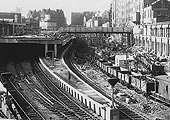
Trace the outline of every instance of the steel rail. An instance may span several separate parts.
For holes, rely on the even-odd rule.
[[[108,95],[105,90],[102,90],[104,89],[100,87],[95,84],[86,76],[81,73],[75,66],[72,61],[71,54],[73,50],[74,47],[72,46],[66,51],[68,51],[70,52],[66,52],[64,56],[63,57],[64,60],[67,66],[77,75],[84,81],[91,86],[96,90],[101,93],[106,97],[111,100],[112,100],[111,95]],[[136,118],[139,118],[139,120],[148,120],[148,118],[147,117],[143,115],[138,112],[139,113],[135,113],[136,111],[134,113],[134,110],[128,108],[128,106],[124,106],[123,104],[124,108],[123,109],[119,109],[119,111],[127,115],[128,118],[130,118],[132,120],[136,120]],[[126,111],[129,110],[135,115],[133,116],[129,116],[129,114],[128,116],[129,112],[127,113]],[[122,103],[117,100],[115,102],[120,105],[122,105]],[[125,109],[127,110],[122,110]]]
[[[62,101],[66,100],[64,101],[69,101],[68,102],[66,102],[65,103],[68,107],[72,109],[72,111],[77,115],[75,116],[79,116],[79,118],[83,120],[84,119],[91,119],[93,116],[81,108],[80,105],[79,105],[74,101],[67,96],[64,92],[55,85],[55,83],[50,80],[46,74],[38,67],[40,66],[37,66],[39,70],[40,74],[39,73],[37,73],[41,78],[48,88],[53,92],[55,92],[55,96],[59,97],[61,100],[61,96],[63,97],[62,100]],[[77,111],[80,111],[76,113],[75,110],[76,112],[78,108],[79,110]],[[59,96],[56,96],[60,94],[63,94]],[[71,103],[68,103],[70,102],[73,104],[71,105],[69,104]],[[44,76],[43,79],[42,78],[42,76]],[[73,106],[75,107],[70,107]],[[48,85],[47,83],[48,81]]]

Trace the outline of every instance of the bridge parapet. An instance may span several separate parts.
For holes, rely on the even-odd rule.
[[[0,43],[30,43],[45,44],[62,44],[62,41],[59,39],[52,38],[48,37],[50,38],[46,37],[36,37],[28,36],[30,37],[20,36],[5,36],[1,38],[0,39]]]
[[[64,28],[60,28],[59,31],[59,32],[72,33],[133,33],[132,28],[128,27],[68,27]]]

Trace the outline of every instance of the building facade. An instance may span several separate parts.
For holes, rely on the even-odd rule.
[[[170,12],[170,2],[167,0],[160,0],[158,1],[154,1],[154,2],[147,5],[144,9],[144,23],[141,34],[136,34],[135,36],[136,44],[140,46],[144,46],[144,49],[147,51],[152,51],[158,56],[170,56],[170,51],[169,46],[170,48],[169,39],[169,32]]]
[[[48,14],[44,14],[43,18],[42,16],[40,21],[40,23],[39,21],[41,29],[44,30],[57,30],[57,24],[56,19],[57,19],[56,15]]]
[[[154,23],[158,22],[169,21],[170,12],[169,9],[170,9],[169,0],[112,0],[112,2],[110,8],[112,13],[111,15],[110,13],[111,17],[112,26],[135,26],[136,24],[141,25]]]
[[[71,15],[71,25],[74,26],[83,26],[84,24],[84,17],[83,13],[79,12],[72,12]]]
[[[60,28],[61,27],[65,27],[66,25],[66,20],[63,10],[59,9],[54,10],[48,9],[44,9],[37,11],[35,10],[31,11],[31,10],[28,12],[27,17],[31,25],[32,23],[33,27],[38,28],[40,27],[41,29],[46,30],[56,30]]]
[[[10,22],[21,23],[22,22],[21,19],[21,13],[12,13],[4,12],[0,12],[0,21],[6,21]]]
[[[108,23],[109,21],[109,11],[105,10],[104,12],[99,11],[93,12],[90,13],[94,13],[89,15],[90,14],[84,14],[84,26],[89,27],[101,27],[104,23],[105,25],[106,26],[105,22],[106,23],[110,24]],[[89,17],[90,16],[92,17]]]
[[[158,56],[170,56],[170,47],[169,36],[170,30],[169,32],[170,26],[170,1],[168,0],[113,0],[111,4],[110,11],[113,13],[110,13],[111,22],[112,27],[117,26],[125,26],[132,27],[133,29],[133,33],[136,46],[137,45],[143,47],[147,52],[152,51]]]
[[[149,23],[151,24],[159,22],[163,22],[168,21],[170,20],[170,2],[166,0],[159,0],[161,1],[156,1],[152,3],[151,3],[144,8],[144,22],[145,24],[149,24]]]
[[[0,12],[0,36],[6,36],[13,35],[17,35],[21,33],[22,33],[22,28],[26,25],[22,23],[22,20],[21,13],[16,13],[4,12]]]
[[[137,12],[140,13],[140,20],[142,23],[143,13],[143,2],[145,1],[141,0],[113,0],[110,7],[110,17],[111,15],[110,19],[111,19],[110,21],[112,22],[111,26],[132,26],[134,25],[133,21],[136,19],[135,16]]]
[[[80,13],[82,12],[72,12],[71,15],[71,26],[79,26],[94,27],[98,27],[103,25],[101,24],[108,22],[109,20],[109,13],[108,11],[104,11],[103,13],[100,11],[94,11],[96,12],[90,11],[92,12],[88,11],[83,11],[85,12]]]
[[[98,16],[95,17],[94,15],[92,18],[85,22],[84,26],[87,27],[98,27],[102,26],[103,22],[102,21],[102,17]]]

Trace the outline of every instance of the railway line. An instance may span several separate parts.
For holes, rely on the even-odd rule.
[[[66,53],[63,58],[64,58],[64,60],[70,69],[75,73],[76,73],[76,75],[92,87],[96,90],[101,93],[106,97],[111,100],[112,100],[111,95],[106,93],[100,86],[98,86],[95,84],[85,76],[78,70],[76,69],[72,63],[71,58],[71,52],[73,48],[73,45],[71,48],[70,47],[68,51],[70,52],[66,52]],[[147,120],[148,118],[143,115],[139,113],[135,113],[134,110],[128,108],[127,106],[123,105],[122,104],[120,100],[116,99],[115,103],[119,105],[119,107],[118,108],[121,114],[124,114],[128,119],[133,120]]]
[[[41,103],[41,105],[42,105],[48,109],[49,110],[44,111],[46,110],[43,110],[43,113],[47,114],[47,113],[51,114],[55,114],[61,118],[63,118],[67,119],[67,117],[63,112],[63,111],[56,110],[54,107],[54,103],[58,104],[57,103],[57,102],[52,96],[45,92],[43,88],[41,86],[37,85],[36,80],[35,82],[32,78],[31,80],[31,77],[25,77],[23,81],[24,82],[24,86],[21,87],[29,93],[33,95],[31,96],[34,96],[34,100],[35,98],[37,102]],[[29,71],[24,71],[22,67],[21,68],[21,64],[19,64],[17,68],[20,69],[19,73],[25,72],[22,74],[26,74],[24,73]],[[59,105],[59,102],[58,103]]]
[[[58,86],[48,78],[48,75],[44,75],[46,74],[40,69],[37,63],[31,62],[31,67],[27,65],[25,67],[22,63],[22,61],[11,61],[6,63],[3,68],[1,68],[1,72],[6,71],[10,71],[12,74],[12,78],[8,83],[7,89],[8,89],[12,96],[12,100],[16,107],[22,119],[27,120],[44,120],[49,119],[48,114],[54,114],[58,117],[52,117],[67,120],[98,120],[102,117],[96,116],[97,115],[92,113],[92,111],[84,107],[82,103],[76,101],[76,99],[72,96],[70,96],[66,93],[64,93],[64,90],[60,90],[60,86]]]
[[[36,107],[26,96],[26,94],[32,93],[31,94],[36,102],[40,104],[51,112],[56,115],[61,119],[72,120],[99,120],[99,118],[95,116],[88,111],[88,109],[76,101],[74,97],[67,94],[64,90],[60,88],[59,84],[50,80],[47,74],[43,72],[37,63],[33,63],[32,65],[33,69],[32,68],[34,77],[39,81],[38,85],[31,77],[27,70],[26,71],[20,63],[15,64],[14,62],[13,67],[13,73],[17,75],[19,79],[16,83],[12,80],[11,79],[8,83],[8,87],[9,91],[13,97],[13,102],[16,106],[20,114],[23,119],[34,120],[43,120],[47,119],[43,113],[36,109]],[[71,54],[67,53],[66,54],[67,57],[65,59],[68,66],[72,68],[70,69],[77,74],[80,78],[99,92],[103,94],[103,95],[111,100],[112,99],[110,94],[107,94],[105,90],[104,90],[99,86],[95,85],[94,82],[82,74],[72,65],[71,58]],[[140,115],[135,113],[125,105],[122,105],[120,100],[116,99],[116,103],[119,105],[118,107],[121,114],[126,116],[128,118],[126,119],[135,120],[145,120],[145,118],[140,116]],[[63,77],[59,75],[60,78],[64,79]],[[43,86],[38,86],[41,84]],[[21,82],[22,84],[18,83]],[[24,89],[25,91],[22,90]]]
[[[56,99],[56,96],[54,99],[52,95],[50,95],[46,92],[45,92],[43,88],[36,84],[37,80],[36,82],[32,79],[27,75],[24,73],[29,71],[24,71],[20,63],[16,63],[18,64],[14,64],[13,68],[13,72],[21,79],[22,83],[22,84],[19,85],[23,90],[24,91],[19,91],[19,88],[16,82],[15,84],[15,86],[11,80],[9,85],[8,86],[9,91],[13,97],[13,101],[16,106],[16,107],[21,115],[21,118],[25,120],[44,120],[48,119],[48,115],[46,114],[52,114],[49,112],[51,112],[57,116],[56,118],[59,117],[59,119],[72,120],[79,120],[82,118],[79,116],[75,114],[74,111],[67,107],[66,107],[62,101],[63,100]],[[43,109],[43,111],[38,109],[39,110],[36,110],[34,104],[35,101],[45,108],[47,108],[48,109]],[[32,102],[29,102],[29,100],[26,99],[32,99]],[[47,115],[47,116],[43,117],[44,115]],[[37,115],[41,115],[41,116],[40,117]],[[60,95],[62,96],[61,93]],[[15,71],[14,69],[15,67]],[[17,89],[17,93],[16,91]],[[29,103],[28,105],[28,101]],[[44,114],[42,115],[40,114]],[[83,118],[81,119],[83,120]],[[13,89],[14,88],[16,89]],[[31,98],[28,98],[29,97]]]
[[[11,79],[9,79],[8,82],[8,89],[13,98],[13,101],[15,105],[18,109],[17,109],[22,119],[33,120],[45,120],[45,119],[41,113],[35,109],[35,108],[31,103],[30,101],[26,99],[24,95],[23,95],[21,91],[18,90],[18,89],[13,83]]]
[[[37,64],[34,65],[34,69],[36,73],[36,74],[39,78],[43,84],[44,88],[46,88],[50,94],[51,95],[55,98],[63,102],[63,105],[67,107],[64,108],[66,108],[71,112],[74,117],[74,120],[78,119],[87,120],[97,120],[97,118],[90,113],[85,110],[82,108],[81,107],[78,103],[64,93],[64,91],[63,91],[53,82],[44,74],[43,73]],[[54,106],[57,108],[59,107],[55,104]]]
[[[51,84],[47,82],[43,82],[46,81],[48,81],[46,76],[41,73],[43,71],[39,70],[38,66],[34,69],[35,74],[35,78],[39,80],[40,81],[42,86],[37,85],[36,82],[31,79],[27,78],[24,79],[25,83],[28,88],[23,87],[28,91],[30,91],[29,93],[33,92],[33,93],[37,95],[34,95],[38,97],[37,100],[43,105],[55,114],[61,119],[72,120],[78,120],[82,119],[82,120],[86,119],[89,120],[93,118],[88,116],[87,116],[84,111],[82,112],[80,108],[74,106],[73,101],[69,100],[66,96],[65,97],[61,91],[57,90],[56,91],[56,87],[49,86],[48,84],[52,85]],[[22,68],[18,66],[17,69],[21,69],[19,70],[18,70],[20,74],[23,72]],[[40,87],[44,86],[43,87],[43,88]],[[59,97],[60,95],[60,99]],[[64,98],[62,97],[64,96]]]
[[[86,105],[83,103],[82,102],[82,101],[77,100],[78,98],[73,97],[73,92],[72,94],[68,93],[68,89],[70,88],[65,88],[63,89],[61,85],[58,81],[59,80],[55,80],[56,78],[52,75],[51,74],[48,70],[42,68],[44,68],[42,65],[41,67],[48,77],[52,80],[54,84],[60,87],[60,91],[61,90],[69,97],[71,97],[72,101],[73,99],[75,103],[79,104],[81,108],[89,112],[91,113],[89,114],[93,114],[95,113],[91,110],[93,109],[91,109]],[[64,77],[60,74],[56,72],[54,73],[61,79],[66,82],[68,82],[68,79]],[[74,86],[74,83],[70,82],[69,81],[69,85]],[[41,65],[40,63],[39,65]],[[67,89],[67,93],[66,91]]]

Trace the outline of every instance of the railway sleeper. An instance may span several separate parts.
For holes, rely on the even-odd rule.
[[[90,119],[92,119],[88,116],[91,116],[87,114],[83,111],[79,109],[81,108],[79,107],[74,103],[73,104],[71,100],[70,100],[59,91],[55,89],[57,88],[53,88],[52,85],[50,88],[59,98],[63,100],[64,104],[65,102],[67,106],[73,110],[73,112],[77,114],[77,116],[87,117],[85,118]],[[43,82],[44,81],[46,85],[48,83],[49,87],[51,83],[49,82],[46,81],[48,80],[44,80],[46,79],[48,79],[43,77],[44,78]],[[59,108],[58,106],[57,109]],[[66,114],[68,113],[63,113]],[[43,76],[43,74],[41,75]]]

